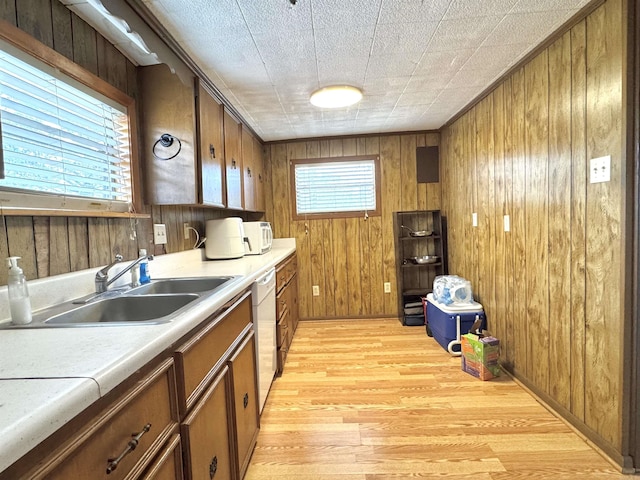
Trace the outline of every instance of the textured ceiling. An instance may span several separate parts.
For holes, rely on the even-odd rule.
[[[165,27],[262,139],[266,141],[312,137],[438,129],[502,74],[591,0],[297,0],[296,6],[285,0],[141,0]],[[359,104],[343,109],[319,109],[309,103],[309,94],[318,88],[334,84],[348,84],[362,88],[365,97]]]

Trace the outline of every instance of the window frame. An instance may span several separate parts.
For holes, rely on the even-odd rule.
[[[92,199],[87,198],[87,209],[49,209],[37,207],[26,207],[0,206],[3,215],[83,216],[92,217],[146,217],[150,215],[136,212],[143,212],[142,187],[140,182],[141,176],[141,163],[138,152],[138,136],[137,109],[135,99],[46,45],[42,43],[22,30],[0,19],[0,39],[17,49],[34,58],[85,86],[90,90],[100,94],[123,106],[127,111],[129,131],[129,143],[131,178],[131,211],[127,212],[113,211],[102,208],[91,209]],[[0,195],[4,192],[12,192],[0,188]],[[33,194],[45,197],[48,194]],[[0,138],[0,152],[2,152],[1,137]]]
[[[382,216],[381,199],[381,187],[382,181],[380,161],[379,155],[358,155],[356,156],[328,157],[305,159],[294,159],[290,160],[289,179],[291,191],[292,219],[295,220],[320,219],[347,218],[355,218],[369,216]],[[295,179],[295,166],[301,164],[328,163],[343,163],[360,161],[371,160],[374,162],[375,179],[375,192],[376,206],[375,210],[360,210],[336,212],[305,213],[301,214],[297,214],[296,186]]]

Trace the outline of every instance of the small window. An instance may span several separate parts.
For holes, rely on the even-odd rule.
[[[4,175],[0,181],[2,192],[2,205],[6,207],[112,211],[123,212],[130,210],[132,200],[129,125],[127,108],[57,71],[42,62],[6,44],[0,44],[0,113]]]
[[[311,217],[321,218],[340,217],[352,217],[372,215],[380,215],[380,200],[379,189],[380,177],[379,160],[377,156],[359,156],[355,157],[325,158],[302,160],[292,160],[291,165],[291,174],[295,190],[293,212],[294,218],[299,219]]]

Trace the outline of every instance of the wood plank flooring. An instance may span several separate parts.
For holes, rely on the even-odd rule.
[[[306,321],[300,323],[289,352],[283,376],[275,380],[262,415],[261,430],[245,480],[372,480],[414,478],[442,478],[482,480],[537,479],[569,480],[574,478],[600,480],[625,478],[578,436],[507,376],[483,382],[461,371],[459,358],[451,357],[419,327],[402,327],[396,319],[352,321]]]

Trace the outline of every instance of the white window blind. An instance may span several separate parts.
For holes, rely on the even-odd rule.
[[[296,209],[298,215],[325,213],[368,211],[376,211],[376,170],[374,160],[360,160],[358,161],[340,161],[321,163],[301,163],[295,165],[295,183]]]
[[[2,124],[2,144],[4,160],[4,179],[0,180],[0,186],[4,191],[20,193],[6,200],[3,192],[3,205],[23,207],[70,208],[89,208],[107,210],[126,211],[131,201],[131,182],[129,130],[126,108],[97,94],[91,95],[73,85],[73,80],[63,81],[59,72],[54,72],[36,60],[28,63],[5,51],[0,51],[0,120]]]

